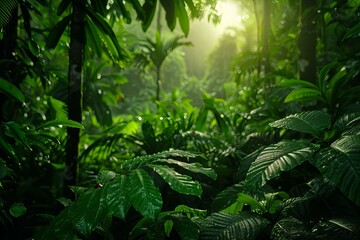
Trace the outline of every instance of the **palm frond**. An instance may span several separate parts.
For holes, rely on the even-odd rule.
[[[216,213],[212,215],[205,219],[201,226],[200,238],[198,239],[205,240],[211,240],[215,239],[220,240],[226,240],[230,239],[237,240],[248,239],[246,240],[257,239],[263,229],[267,226],[269,222],[264,218],[258,215],[253,214],[244,212],[240,214],[224,214]]]
[[[1,1],[0,2],[0,29],[4,28],[10,21],[12,13],[16,10],[16,8],[18,5],[18,1],[16,0],[3,0]]]

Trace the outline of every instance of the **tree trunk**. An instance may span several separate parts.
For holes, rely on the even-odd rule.
[[[85,32],[84,28],[85,22],[85,6],[82,0],[73,0],[73,8],[71,24],[69,58],[68,81],[68,98],[67,102],[68,108],[68,119],[80,122],[82,121],[82,71],[84,58],[85,36]],[[67,128],[67,134],[66,157],[65,176],[64,183],[65,187],[76,185],[78,180],[78,156],[79,150],[78,148],[80,136],[80,130],[77,128]],[[67,187],[64,191],[68,191]]]
[[[271,7],[270,0],[264,0],[263,7],[264,12],[263,23],[262,46],[262,61],[264,68],[264,74],[265,92],[266,94],[271,85],[271,82],[268,76],[270,72],[269,46],[270,18]]]
[[[299,68],[299,74],[300,79],[315,83],[316,81],[316,47],[317,43],[316,24],[316,0],[302,0],[300,6],[300,18],[301,30],[298,43],[299,52],[299,62],[298,60]]]
[[[9,65],[5,68],[0,67],[0,77],[11,82],[16,85],[18,85],[22,79],[19,79],[19,74],[16,70],[16,62],[14,57],[13,52],[15,52],[17,41],[18,14],[18,8],[16,7],[13,11],[9,23],[5,26],[3,30],[4,34],[3,38],[0,41],[0,60],[8,61]],[[9,113],[4,112],[3,108],[6,100],[7,99],[6,95],[5,95],[0,92],[0,122],[7,120],[5,116]]]
[[[157,67],[156,68],[156,101],[159,101],[160,99],[160,95],[161,81],[160,76],[161,70],[161,66]]]

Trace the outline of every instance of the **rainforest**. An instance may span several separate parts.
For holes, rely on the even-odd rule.
[[[360,239],[360,0],[53,0],[0,0],[0,239],[70,239],[114,239],[251,240]]]

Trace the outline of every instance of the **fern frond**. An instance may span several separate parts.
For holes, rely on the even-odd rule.
[[[266,219],[258,215],[253,214],[244,212],[240,214],[224,214],[216,213],[212,215],[205,219],[201,226],[200,238],[198,239],[205,240],[226,240],[230,239],[237,240],[247,239],[248,240],[255,239],[259,236],[261,232],[269,223]]]
[[[276,144],[271,145],[263,150],[258,156],[256,160],[252,163],[246,177],[246,181],[249,186],[260,187],[264,185],[268,181],[280,175],[281,172],[288,171],[294,168],[304,162],[311,159],[313,154],[318,148],[318,146],[302,140],[296,141],[283,141]]]
[[[18,1],[16,0],[4,0],[0,1],[0,29],[4,28],[10,21],[13,11],[15,11],[18,4]]]

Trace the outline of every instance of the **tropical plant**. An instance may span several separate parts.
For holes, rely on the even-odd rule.
[[[215,172],[209,168],[203,168],[200,163],[195,159],[201,156],[192,153],[178,150],[172,150],[154,154],[135,158],[124,162],[121,172],[117,173],[110,171],[101,171],[98,176],[98,182],[95,187],[86,189],[78,188],[73,188],[77,196],[75,201],[68,206],[61,214],[57,216],[45,230],[39,232],[36,238],[41,239],[51,238],[58,239],[72,239],[76,236],[81,237],[87,237],[102,223],[106,225],[111,224],[111,215],[115,216],[121,219],[125,220],[131,205],[142,216],[154,220],[158,218],[163,207],[163,199],[161,193],[165,182],[172,190],[181,194],[190,195],[200,197],[202,194],[202,188],[200,183],[192,178],[196,174],[202,174],[214,180],[216,176]],[[158,183],[159,177],[164,183]]]

